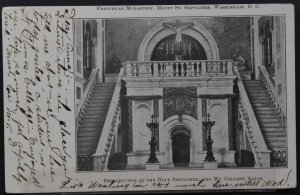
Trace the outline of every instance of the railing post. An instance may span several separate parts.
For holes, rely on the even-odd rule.
[[[226,62],[223,61],[222,64],[222,73],[226,73]]]
[[[201,75],[206,75],[207,73],[207,66],[205,65],[207,65],[206,61],[202,61],[201,64]],[[200,76],[200,73],[199,74]]]
[[[167,75],[169,77],[173,75],[173,64],[171,63],[166,63],[165,75]]]
[[[233,66],[232,61],[228,61],[227,64],[227,75],[233,75],[233,69],[232,71]]]
[[[175,77],[179,76],[178,63],[179,62],[175,62],[174,64],[175,66],[174,73],[174,77]]]
[[[154,73],[153,71],[153,77],[158,77],[159,76],[158,69],[158,63],[153,63],[153,69]]]
[[[131,63],[127,63],[126,66],[126,76],[128,77],[132,77],[132,64]]]
[[[133,71],[132,70],[133,76],[133,77],[137,77],[138,73],[137,72],[137,64],[136,63],[132,63],[132,67]]]

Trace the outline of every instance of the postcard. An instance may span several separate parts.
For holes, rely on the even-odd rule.
[[[5,158],[5,173],[6,191],[12,193],[62,192],[103,192],[197,190],[228,190],[279,189],[296,187],[295,65],[294,8],[292,4],[216,4],[211,5],[84,6],[72,7],[7,7],[2,10],[4,104]]]

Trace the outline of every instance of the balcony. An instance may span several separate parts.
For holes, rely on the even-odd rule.
[[[177,77],[181,78],[192,77],[212,77],[233,76],[233,64],[231,60],[194,60],[192,61],[145,61],[141,62],[135,61],[128,61],[124,63],[125,75],[126,78],[146,78]]]

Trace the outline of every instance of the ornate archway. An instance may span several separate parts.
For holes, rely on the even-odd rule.
[[[150,61],[151,59],[152,53],[154,49],[161,40],[171,35],[178,34],[178,31],[171,28],[166,27],[166,21],[163,21],[151,29],[145,36],[140,45],[138,52],[138,61]],[[217,44],[215,40],[208,30],[203,27],[200,23],[194,21],[189,23],[193,24],[185,28],[180,29],[180,34],[186,35],[191,37],[198,41],[202,46],[204,49],[207,59],[208,60],[219,60],[219,52]]]
[[[166,165],[167,163],[169,168],[174,166],[173,162],[173,142],[176,135],[181,136],[185,136],[186,140],[186,146],[190,145],[189,146],[189,157],[186,157],[190,159],[189,160],[188,166],[193,165],[196,161],[197,152],[201,149],[202,145],[201,141],[202,137],[199,128],[201,128],[201,125],[199,125],[198,120],[194,118],[191,116],[183,114],[182,117],[175,115],[169,117],[163,122],[162,127],[161,129],[165,129],[160,134],[161,138],[161,142],[160,143],[162,147],[161,147],[163,151],[166,151]]]

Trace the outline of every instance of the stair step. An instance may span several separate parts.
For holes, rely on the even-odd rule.
[[[106,91],[108,90],[99,90],[97,91],[93,91],[93,95],[95,95],[93,97],[103,96],[102,95],[104,96],[107,95],[112,96],[114,91],[115,90]]]
[[[110,105],[110,102],[107,102],[102,104],[98,104],[92,103],[94,104],[89,104],[87,108],[87,111],[92,110],[108,110]]]
[[[256,114],[257,118],[268,119],[278,119],[277,115],[273,114],[266,114],[262,113],[264,114]]]
[[[261,80],[246,80],[242,82],[249,83],[262,83]]]
[[[264,84],[260,83],[251,83],[245,82],[243,83],[246,88],[251,87],[255,87],[253,88],[258,87],[264,87]]]
[[[273,106],[268,104],[270,103],[267,101],[261,101],[259,102],[255,102],[251,103],[253,107],[272,107],[273,109]]]
[[[107,109],[93,110],[87,110],[85,114],[88,115],[94,115],[94,114],[98,115],[99,114],[100,115],[105,114],[106,115],[108,110],[108,106]]]
[[[77,142],[80,143],[78,142],[85,143],[89,143],[94,144],[90,142],[98,142],[99,140],[99,136],[98,138],[99,134],[98,136],[82,136],[78,137]]]
[[[286,148],[286,143],[281,143],[275,142],[273,143],[267,143],[268,148],[271,148],[271,150],[274,148]]]
[[[248,93],[266,93],[266,90],[262,88],[248,88],[250,89],[246,89]]]
[[[99,134],[102,130],[102,128],[98,128],[88,127],[86,128],[82,128],[77,132],[77,136],[86,136],[87,133],[94,134]]]
[[[105,87],[96,87],[93,92],[98,94],[99,93],[113,93],[113,92],[115,88],[116,87],[103,86]]]
[[[96,146],[89,147],[85,147],[81,146],[82,147],[77,147],[77,152],[83,154],[87,155],[92,154],[94,154],[96,151],[96,147],[98,146],[94,147]]]
[[[247,90],[250,89],[262,89],[266,90],[265,86],[263,84],[259,85],[260,84],[254,85],[246,83],[244,83],[244,85]]]
[[[114,83],[102,83],[98,82],[95,84],[100,85],[112,85]],[[115,83],[116,83],[116,82],[115,81]]]
[[[91,104],[94,108],[95,107],[103,108],[104,105],[105,107],[109,108],[111,101],[112,100],[94,100],[90,101],[88,108]]]
[[[99,130],[97,131],[87,131],[81,132],[79,133],[78,131],[77,135],[78,139],[81,137],[88,137],[92,136],[95,137],[96,135],[96,137],[100,136],[101,132]]]
[[[258,118],[259,122],[264,123],[273,123],[280,122],[278,118]]]
[[[282,127],[282,124],[279,122],[273,123],[275,122],[271,123],[264,123],[260,125],[264,128],[267,127],[267,128],[270,127]]]
[[[286,132],[285,128],[281,127],[264,127],[263,126],[262,131],[267,132]]]
[[[272,110],[259,110],[255,111],[254,109],[255,114],[257,115],[261,115],[265,114],[266,115],[273,115],[276,113]]]
[[[114,90],[116,86],[114,85],[109,86],[111,85],[101,85],[103,86],[99,85],[96,85],[94,89],[94,91],[101,91],[99,90],[108,91],[114,91]]]
[[[83,147],[88,148],[94,148],[96,151],[96,148],[98,144],[98,142],[96,141],[80,141],[77,143],[77,147],[79,148]]]
[[[97,123],[82,123],[80,127],[80,131],[101,131],[103,127],[104,123],[105,122],[101,122]]]
[[[252,105],[253,104],[271,104],[270,101],[270,99],[268,98],[264,98],[258,97],[260,98],[254,98],[250,99],[249,97],[249,99]]]
[[[98,119],[95,118],[91,119],[84,119],[81,121],[81,125],[89,124],[93,125],[97,125],[95,124],[99,125],[103,123],[104,123],[105,118],[100,118]]]
[[[270,98],[267,96],[253,96],[249,95],[250,98],[248,99],[251,99],[252,102],[255,102],[257,100],[270,101]]]
[[[269,99],[269,97],[267,93],[265,92],[254,92],[252,93],[248,93],[249,96],[254,98],[255,99],[257,97],[265,97]]]
[[[105,88],[107,87],[103,88],[102,88],[98,87],[100,88],[95,88],[93,91],[94,94],[113,94],[115,88],[114,87],[110,88]]]
[[[254,107],[252,108],[256,111],[274,111],[275,112],[273,108],[274,107]]]
[[[91,103],[102,103],[106,104],[108,104],[106,103],[111,101],[111,97],[113,96],[109,95],[111,96],[103,96],[93,97],[90,102]]]
[[[282,132],[265,132],[262,134],[266,137],[284,137],[282,138],[286,139],[286,133]]]
[[[277,136],[273,135],[275,136],[268,136],[270,137],[266,136],[265,139],[267,141],[272,141],[277,142],[284,141],[285,143],[286,137],[285,135],[281,136]]]
[[[94,93],[92,99],[99,99],[100,96],[100,99],[104,99],[102,98],[105,97],[108,99],[111,99],[113,94],[113,92],[108,93],[104,92],[92,92]]]
[[[101,119],[105,120],[106,118],[106,114],[97,115],[93,114],[85,114],[82,120],[81,121],[81,122],[86,119],[94,119],[103,120]]]
[[[102,130],[102,127],[104,126],[100,126],[98,127],[80,127],[77,133],[79,135],[85,135],[86,131],[87,132],[93,133],[94,131],[94,133],[103,131]]]

